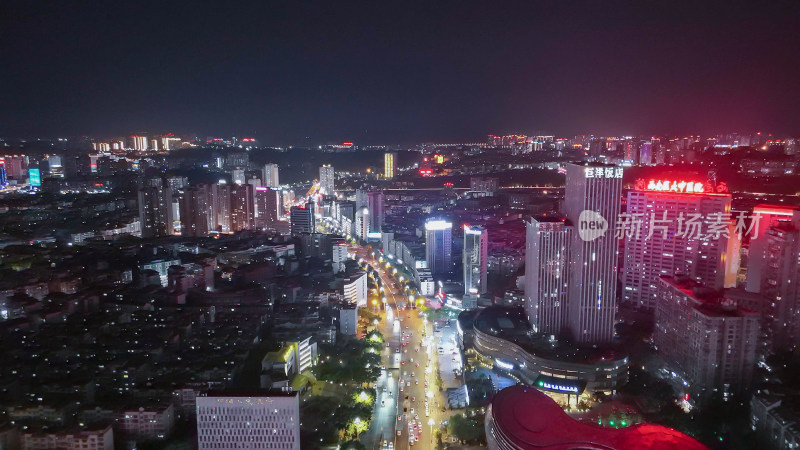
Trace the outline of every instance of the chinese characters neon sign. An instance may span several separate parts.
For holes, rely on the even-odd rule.
[[[671,180],[665,180],[651,179],[647,181],[643,179],[638,179],[635,185],[636,190],[660,192],[700,194],[713,193],[727,193],[728,189],[726,183],[718,183],[715,188],[709,182],[704,183],[699,181]]]

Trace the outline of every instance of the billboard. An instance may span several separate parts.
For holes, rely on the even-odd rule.
[[[37,167],[37,169],[32,168],[28,170],[29,174],[29,182],[30,186],[35,186],[37,187],[41,185],[41,178],[40,171]]]

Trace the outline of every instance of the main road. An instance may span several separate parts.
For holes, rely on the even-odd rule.
[[[447,402],[436,384],[438,346],[433,331],[433,324],[422,318],[393,276],[361,246],[352,245],[349,250],[359,260],[375,269],[374,273],[380,278],[386,300],[383,319],[379,325],[379,331],[384,335],[386,344],[381,357],[385,368],[377,384],[378,393],[370,429],[361,435],[361,441],[367,449],[384,449],[389,447],[399,449],[406,449],[411,446],[426,449],[436,448],[433,432],[447,416],[443,407]]]

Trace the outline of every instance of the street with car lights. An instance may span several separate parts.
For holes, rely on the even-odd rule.
[[[445,409],[446,399],[437,383],[438,362],[437,357],[437,343],[433,331],[433,324],[422,317],[413,296],[409,299],[405,290],[394,276],[363,247],[352,244],[350,251],[360,263],[373,266],[375,276],[379,277],[383,291],[383,319],[378,326],[386,341],[382,356],[385,368],[376,386],[378,394],[375,404],[375,410],[370,429],[361,435],[361,441],[367,449],[404,448],[412,447],[435,448],[434,430],[439,428],[449,414]]]

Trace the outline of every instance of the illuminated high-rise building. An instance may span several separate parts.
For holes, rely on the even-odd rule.
[[[426,260],[428,268],[432,275],[442,275],[450,272],[452,264],[452,223],[445,220],[431,219],[425,222],[426,238]]]
[[[755,206],[753,210],[752,217],[757,218],[757,223],[753,226],[753,230],[750,234],[750,242],[747,263],[747,267],[745,289],[749,292],[757,293],[761,291],[763,279],[763,274],[766,268],[766,255],[768,239],[766,231],[781,222],[785,221],[792,222],[795,216],[798,212],[798,208],[784,205],[775,205],[761,204]]]
[[[685,278],[660,277],[658,281],[658,295],[653,342],[660,356],[667,364],[670,370],[681,374],[688,383],[687,388],[695,397],[715,392],[739,392],[749,389],[756,363],[756,351],[759,342],[760,328],[758,314],[741,308],[732,300],[720,295],[717,291]]]
[[[371,215],[369,209],[366,207],[361,207],[356,210],[355,216],[355,220],[354,224],[355,232],[356,236],[363,240],[366,240],[370,231],[370,217]]]
[[[396,174],[396,153],[392,152],[388,152],[384,154],[384,178],[389,179],[393,179]]]
[[[277,188],[280,186],[279,179],[279,168],[277,164],[265,164],[262,170],[262,185],[271,188]]]
[[[472,227],[465,224],[463,228],[464,234],[463,250],[462,257],[464,280],[464,286],[465,294],[486,294],[487,288],[488,237],[487,232],[484,228],[478,227]]]
[[[754,276],[761,280],[760,294],[765,298],[765,307],[762,312],[765,316],[764,323],[771,349],[777,352],[791,349],[800,346],[800,286],[798,286],[800,278],[800,210],[774,207],[770,209],[764,204],[756,208],[765,213],[772,213],[772,217],[761,220],[761,225],[768,228],[758,230],[758,240],[764,240],[763,254],[756,253],[751,258],[747,273],[748,281],[751,275],[749,266],[760,266],[760,271],[755,271]]]
[[[304,233],[314,233],[316,229],[315,223],[314,204],[310,202],[300,206],[293,206],[290,210],[290,217],[291,235],[298,235]]]
[[[164,186],[160,178],[145,180],[143,185],[138,191],[138,198],[139,214],[141,225],[142,237],[148,238],[172,235],[173,225],[173,213],[172,209],[173,197],[173,192],[171,188]]]
[[[320,192],[324,195],[334,195],[335,191],[335,175],[334,168],[330,165],[324,165],[319,168],[319,174]]]
[[[147,138],[146,136],[132,136],[133,149],[139,151],[143,151],[147,150],[148,147]]]
[[[367,208],[369,216],[369,230],[372,232],[381,232],[384,222],[384,196],[383,192],[377,190],[357,189],[356,192],[356,208]]]
[[[198,237],[207,236],[213,220],[211,198],[210,190],[216,188],[216,185],[200,184],[201,185],[191,186],[182,189],[180,200],[181,233],[183,236]]]
[[[560,336],[566,325],[569,278],[568,273],[569,249],[572,242],[573,227],[566,224],[565,220],[559,217],[548,217],[540,216],[526,221],[525,302],[524,307],[534,332],[550,335]]]
[[[244,230],[252,229],[254,224],[254,203],[253,186],[248,184],[242,185],[232,185],[230,190],[231,200],[231,231],[234,232]]]
[[[233,183],[237,185],[241,185],[245,184],[245,170],[240,168],[236,168],[231,171],[232,181]]]
[[[273,228],[281,216],[282,207],[281,203],[282,199],[281,193],[279,190],[268,187],[255,187],[255,198],[256,226],[261,229],[268,228]]]
[[[574,343],[583,344],[598,344],[610,342],[614,337],[615,304],[616,290],[618,242],[614,235],[621,204],[623,168],[598,164],[586,166],[567,164],[564,211],[567,220],[575,226],[576,230],[572,235],[570,249],[567,327]]]
[[[7,177],[5,167],[5,162],[1,157],[0,159],[0,189],[5,187],[7,184]]]
[[[647,309],[655,309],[658,298],[658,280],[660,276],[684,275],[710,288],[735,287],[735,275],[738,268],[738,255],[728,255],[732,226],[730,221],[731,195],[726,193],[706,192],[712,190],[700,180],[642,180],[635,189],[627,192],[627,219],[631,226],[626,228],[622,274],[622,301]],[[715,217],[719,218],[720,233],[711,236],[708,230]],[[735,263],[732,279],[726,285],[726,275],[729,261]]]

